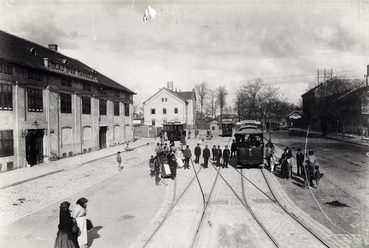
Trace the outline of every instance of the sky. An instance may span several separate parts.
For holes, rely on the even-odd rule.
[[[287,101],[299,105],[302,96],[312,84],[318,84],[318,69],[322,83],[324,71],[335,76],[364,79],[369,61],[369,0],[337,1],[298,1],[198,0],[157,0],[149,1],[125,0],[0,0],[0,29],[4,31],[47,47],[48,44],[58,44],[58,51],[67,56],[77,59],[138,94],[134,96],[135,105],[142,103],[172,80],[174,88],[183,91],[190,91],[203,82],[207,83],[212,90],[224,85],[228,93],[226,104],[231,107],[236,93],[242,86],[259,78],[277,89]],[[157,13],[144,20],[145,10],[149,10],[149,6]]]

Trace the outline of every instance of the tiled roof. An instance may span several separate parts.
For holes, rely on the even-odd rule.
[[[45,47],[35,43],[16,36],[10,34],[0,30],[0,58],[13,63],[18,64],[37,69],[49,71],[44,65],[44,58],[47,58],[52,61],[59,63],[63,63],[63,60],[67,60],[70,67],[87,73],[91,73],[94,69],[88,66],[76,59],[71,58],[64,55],[58,52]],[[98,82],[102,85],[117,89],[122,90],[128,93],[137,94],[132,91],[102,74],[97,73]],[[34,49],[35,54],[30,53],[31,49]]]
[[[191,100],[193,97],[194,92],[192,91],[185,92],[181,91],[182,92],[176,92],[172,91],[172,93],[173,93],[185,101],[187,100]]]

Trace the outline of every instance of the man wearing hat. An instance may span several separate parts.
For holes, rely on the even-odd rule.
[[[184,169],[188,169],[190,168],[189,161],[192,156],[192,153],[190,149],[189,150],[189,145],[186,145],[186,148],[183,153],[185,160]]]
[[[228,149],[228,145],[226,145],[224,150],[223,151],[223,168],[228,168],[229,158],[230,154],[230,150]]]
[[[299,147],[296,154],[297,173],[297,176],[302,176],[302,177],[306,176],[304,174],[304,170],[302,168],[304,160],[304,154],[301,153],[301,149]]]
[[[201,151],[200,144],[198,143],[194,150],[195,158],[196,156],[195,161],[195,163],[199,163],[199,158],[201,154]]]
[[[208,163],[210,155],[210,151],[207,144],[206,146],[205,144],[205,147],[203,151],[204,164],[204,168],[208,168]]]
[[[175,148],[173,146],[172,148],[167,155],[167,158],[168,162],[171,172],[171,179],[174,180],[176,176],[176,171],[177,165],[176,158],[174,154],[174,152]]]

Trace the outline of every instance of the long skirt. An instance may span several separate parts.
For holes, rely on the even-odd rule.
[[[67,233],[59,231],[58,231],[54,246],[54,248],[79,248],[78,242],[77,241],[77,237],[72,233]]]
[[[89,247],[87,246],[88,244],[87,229],[87,225],[86,216],[82,216],[84,217],[77,217],[76,222],[77,220],[77,224],[80,230],[78,238],[78,243],[80,247],[80,248],[85,247]]]

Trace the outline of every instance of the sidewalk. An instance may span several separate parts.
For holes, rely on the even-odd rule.
[[[90,162],[106,157],[110,156],[114,156],[118,151],[125,152],[126,143],[121,145],[103,149],[97,151],[83,154],[58,160],[40,164],[31,167],[16,169],[11,171],[0,173],[0,190],[9,187],[52,174],[71,169],[84,164]],[[139,138],[134,142],[130,140],[130,148],[134,149],[139,147],[144,146],[155,141],[153,138]]]
[[[361,145],[369,147],[369,137],[363,137],[358,135],[352,134],[347,134],[344,136],[342,136],[342,133],[330,133],[325,136],[325,138],[334,139],[340,141],[354,144]],[[307,130],[300,128],[298,128],[294,127],[296,128],[287,128],[289,133],[289,135],[293,136],[294,135],[303,133],[306,135]],[[321,136],[321,132],[313,131],[309,130],[309,135],[317,136],[324,137],[322,136]]]

